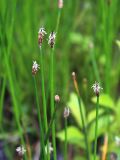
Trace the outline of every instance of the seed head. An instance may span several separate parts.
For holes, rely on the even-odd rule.
[[[50,155],[52,151],[53,153],[53,149],[51,141],[50,143],[49,141],[48,146],[45,146],[45,151],[47,155],[47,151],[49,151]]]
[[[39,71],[37,70],[41,68],[40,67],[35,60],[34,62],[33,60],[32,73],[34,75]]]
[[[74,72],[72,72],[72,77],[75,78],[76,77],[76,73]]]
[[[94,86],[90,87],[94,89],[93,90],[97,97],[98,95],[99,97],[100,90],[104,89],[101,87],[100,86],[98,82],[94,82],[96,83],[92,85]]]
[[[16,148],[16,152],[17,152],[19,156],[23,156],[26,151],[26,149],[22,146],[20,146]]]
[[[39,29],[38,34],[38,41],[39,47],[41,47],[43,40],[43,39],[45,35],[46,34],[47,34],[44,28],[43,27]]]
[[[59,9],[63,8],[63,0],[58,0],[58,7]]]
[[[55,95],[55,102],[60,102],[60,98],[59,95]]]
[[[70,111],[69,107],[65,107],[64,110],[64,118],[65,118],[69,117]]]
[[[53,48],[55,43],[56,33],[55,32],[51,32],[49,36],[48,44],[49,44],[51,48]]]

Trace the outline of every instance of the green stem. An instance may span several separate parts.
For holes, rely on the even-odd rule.
[[[47,132],[45,138],[45,145],[47,142],[47,140],[50,134],[50,133],[52,126],[52,125],[54,121],[56,116],[57,107],[55,105],[55,109],[51,119],[50,122]]]
[[[64,156],[64,160],[67,160],[67,116],[65,119],[65,143]]]
[[[3,130],[2,126],[3,112],[3,105],[5,93],[6,81],[6,76],[3,80],[2,90],[1,91],[0,104],[0,126],[1,132]]]
[[[95,133],[95,138],[94,151],[94,160],[96,160],[96,156],[97,148],[97,137],[98,123],[98,117],[99,103],[99,96],[97,96],[97,100],[96,111],[96,120]]]
[[[14,85],[13,82],[11,75],[11,71],[9,63],[8,57],[5,51],[5,62],[7,73],[8,79],[10,84],[11,98],[12,96],[13,106],[15,118],[19,133],[22,145],[24,145],[25,146],[23,134],[22,129],[20,122],[19,108],[17,107],[19,107],[18,102],[16,98]],[[26,154],[25,152],[25,159],[27,159]]]
[[[61,13],[61,9],[59,9],[58,12],[57,23],[56,22],[57,26],[56,24],[56,30],[55,30],[57,34],[58,30],[60,21]]]
[[[3,118],[3,109],[4,103],[3,105],[4,101],[5,92],[6,84],[6,77],[3,78],[3,83],[1,92],[0,103],[0,130],[1,134],[5,135],[3,134],[5,134],[3,127],[3,120],[2,122]],[[13,159],[9,148],[8,149],[8,145],[5,144],[5,145],[4,149],[5,147],[5,152],[8,158],[11,160]]]
[[[40,46],[40,62],[41,72],[41,76],[42,90],[43,105],[44,122],[45,133],[47,133],[48,126],[47,121],[47,112],[46,101],[45,88],[44,73],[44,61],[43,56],[42,49]],[[50,155],[48,150],[47,154],[48,156],[47,155],[48,160],[50,159]],[[49,142],[49,140],[47,143],[47,148],[49,145],[48,146]],[[49,150],[49,148],[46,149]]]
[[[90,54],[91,58],[91,60],[93,68],[94,73],[96,80],[100,82],[100,77],[97,65],[95,57],[95,49],[91,48]]]
[[[54,110],[54,49],[53,47],[51,54],[51,58],[50,73],[50,85],[51,99],[50,97],[51,101],[51,117],[52,117]],[[52,140],[54,151],[53,152],[54,156],[54,160],[58,159],[57,158],[56,151],[56,143],[55,136],[56,138],[55,131],[55,124],[53,121],[52,128]],[[55,30],[57,34],[58,30],[60,21],[61,13],[61,9],[59,9],[58,14],[56,26],[56,30]]]
[[[40,48],[40,66],[41,70],[40,68],[41,72],[41,79],[42,87],[42,91],[43,105],[44,118],[44,122],[45,132],[47,132],[48,125],[47,122],[47,115],[46,102],[45,92],[45,88],[44,75],[44,66],[43,55],[41,47]]]
[[[55,109],[51,119],[50,122],[46,135],[44,141],[45,146],[47,143],[47,141],[49,137],[51,131],[52,125],[55,119],[58,106],[57,108],[55,105]],[[41,158],[41,157],[40,156],[40,158]]]
[[[38,118],[40,130],[39,132],[41,141],[41,151],[43,151],[43,155],[41,152],[41,156],[42,154],[45,159],[46,160],[45,147],[44,140],[44,136],[42,124],[41,116],[40,111],[39,99],[38,96],[39,98],[38,93],[36,79],[37,78],[33,77],[34,79],[35,92],[36,98],[36,102],[38,114]]]
[[[54,49],[53,47],[51,54],[51,60],[50,73],[51,73],[50,76],[50,85],[51,99],[51,118],[54,112]],[[52,140],[54,151],[53,152],[54,156],[54,160],[58,159],[57,158],[56,151],[56,143],[55,136],[56,138],[55,131],[55,124],[53,121],[52,128]]]
[[[82,122],[83,129],[85,141],[86,146],[87,154],[86,153],[87,160],[90,160],[89,153],[89,147],[87,134],[87,130],[84,119],[83,114],[82,108],[80,95],[78,95],[79,108]]]

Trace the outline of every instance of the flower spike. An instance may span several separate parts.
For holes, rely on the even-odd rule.
[[[38,34],[38,42],[40,48],[42,45],[43,39],[45,35],[46,34],[47,34],[44,28],[43,27],[39,29]]]
[[[34,75],[39,71],[37,70],[41,68],[40,67],[35,60],[34,62],[33,60],[32,73]]]
[[[101,87],[100,86],[98,82],[95,82],[95,84],[93,84],[91,88],[93,88],[93,90],[97,97],[98,95],[99,97],[100,90],[104,89]]]
[[[16,148],[16,152],[17,152],[19,156],[23,156],[26,151],[26,149],[22,146],[20,146]]]
[[[51,48],[53,48],[55,43],[56,33],[55,32],[51,32],[49,36],[48,44],[49,44]]]

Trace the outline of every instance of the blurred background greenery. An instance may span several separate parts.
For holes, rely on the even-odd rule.
[[[115,152],[119,155],[118,147],[114,146],[114,137],[120,135],[119,121],[120,107],[120,45],[119,41],[120,33],[120,23],[119,19],[120,15],[120,0],[81,0],[64,0],[64,6],[62,10],[58,33],[56,33],[55,62],[55,93],[59,94],[61,98],[61,102],[59,110],[56,120],[58,136],[57,145],[58,154],[62,155],[62,149],[61,145],[64,140],[62,133],[59,131],[64,128],[63,109],[68,104],[73,112],[74,112],[77,105],[76,103],[73,84],[71,75],[72,71],[76,72],[82,98],[87,117],[90,135],[94,136],[94,129],[90,129],[94,126],[95,114],[95,102],[91,87],[95,81],[99,81],[103,89],[104,94],[102,94],[100,103],[101,107],[100,124],[100,143],[109,129],[109,143],[108,152]],[[15,147],[18,143],[18,133],[15,121],[14,112],[14,97],[16,97],[21,119],[24,123],[30,142],[33,151],[38,142],[39,133],[38,132],[37,112],[35,107],[34,88],[31,70],[33,60],[39,60],[38,33],[39,27],[45,27],[48,34],[52,31],[54,31],[56,26],[58,13],[58,4],[57,0],[8,0],[1,0],[0,3],[0,124],[1,130],[0,135],[1,151],[5,148],[6,157],[11,160],[15,155]],[[74,137],[70,134],[68,152],[71,159],[78,159],[82,160],[83,148],[82,142],[78,140],[82,134],[82,130],[75,120],[77,116],[75,112],[69,119],[69,126],[76,126],[79,130],[78,134],[78,139],[73,142],[72,139],[74,139],[77,131],[73,129],[70,133],[73,132]],[[45,84],[48,112],[48,120],[50,119],[49,112],[50,91],[49,88],[50,49],[46,37],[43,47],[43,51],[45,62]],[[41,91],[39,73],[37,77],[39,88],[39,93],[41,98]],[[90,137],[91,151],[94,138]],[[6,147],[9,143],[11,147],[9,149]],[[42,111],[42,101],[41,104],[41,113]],[[109,116],[108,120],[104,119]],[[99,146],[99,151],[101,150]]]

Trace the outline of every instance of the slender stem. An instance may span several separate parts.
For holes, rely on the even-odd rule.
[[[40,46],[40,62],[41,72],[41,76],[42,90],[43,105],[44,122],[45,133],[47,133],[48,128],[47,119],[47,112],[46,101],[45,88],[44,73],[44,61],[43,56],[42,49]],[[47,144],[47,148],[48,152],[47,153],[48,157],[47,155],[48,159],[49,160],[50,159],[49,148],[49,144],[48,146],[49,142],[48,140]]]
[[[24,124],[22,119],[21,118],[22,124],[22,125],[24,132],[26,144],[27,154],[29,160],[32,160],[32,157],[30,143],[29,138],[26,131],[26,127],[25,124]]]
[[[3,105],[5,93],[6,81],[6,76],[3,80],[2,90],[1,91],[0,104],[0,126],[1,132],[3,129],[2,125],[3,113]]]
[[[59,9],[58,12],[58,14],[56,26],[56,32],[58,32],[59,25],[60,21],[61,13],[61,9]]]
[[[41,151],[43,151],[43,154],[41,153],[45,159],[46,160],[45,151],[44,137],[43,129],[42,124],[41,116],[40,111],[39,99],[37,98],[39,97],[38,94],[37,86],[36,82],[36,78],[34,77],[33,76],[34,80],[35,92],[36,98],[36,102],[38,114],[38,118],[40,130],[39,132],[41,141]]]
[[[81,99],[79,94],[78,96],[79,108],[82,122],[83,129],[85,141],[86,146],[87,154],[86,153],[87,160],[90,160],[89,153],[89,147],[87,134],[87,130],[86,125],[84,120],[82,108],[81,103]]]
[[[54,48],[53,46],[51,53],[51,58],[50,73],[50,87],[51,97],[50,95],[51,99],[50,97],[51,101],[51,117],[52,117],[54,110]],[[58,159],[57,158],[56,151],[56,143],[55,136],[56,138],[55,131],[55,124],[53,121],[52,128],[52,139],[54,151],[53,152],[54,156],[54,160]],[[59,9],[58,14],[56,26],[56,30],[55,30],[57,34],[58,30],[60,21],[61,13],[61,9]]]
[[[11,24],[10,22],[9,27],[5,27],[8,29],[6,31],[5,29],[7,41],[8,43],[6,48],[4,45],[5,45],[3,41],[2,43],[3,47],[4,59],[5,64],[6,68],[7,77],[9,82],[11,95],[12,100],[13,104],[13,110],[15,118],[19,133],[21,142],[21,144],[25,146],[23,133],[22,128],[20,122],[20,112],[19,114],[20,110],[20,105],[16,96],[16,90],[13,78],[12,76],[13,74],[9,61],[9,56],[13,40],[13,34],[14,22],[15,18],[16,4],[16,0],[15,0],[13,4],[13,6],[11,18]],[[25,152],[25,160],[27,159],[26,154]],[[6,24],[9,24],[7,23],[8,21],[6,20]],[[0,36],[3,38],[3,35]],[[9,15],[8,13],[7,15]]]
[[[64,160],[67,160],[67,116],[65,119],[65,143],[64,156]]]
[[[90,160],[89,150],[89,146],[87,134],[87,130],[86,125],[84,119],[83,113],[82,109],[81,100],[80,94],[77,81],[76,82],[76,77],[73,77],[74,86],[78,97],[79,107],[80,114],[82,122],[82,125],[84,134],[85,142],[87,153],[86,155],[87,159],[88,160]]]
[[[21,141],[21,143],[25,146],[23,134],[22,128],[20,122],[19,107],[18,109],[19,105],[15,94],[15,90],[13,82],[11,75],[11,71],[9,63],[8,57],[5,51],[5,61],[7,73],[8,78],[10,85],[10,89],[12,97],[13,105],[14,112],[15,118],[19,133]],[[27,159],[26,154],[25,152],[25,159]]]
[[[100,82],[100,77],[97,65],[95,57],[95,49],[93,48],[91,48],[90,52],[91,60],[93,68],[94,73],[96,80]]]
[[[42,87],[42,91],[43,105],[44,118],[44,122],[45,132],[46,132],[48,127],[47,122],[47,115],[46,102],[45,92],[45,88],[44,75],[44,63],[42,49],[40,46],[40,60],[41,74],[41,79]]]
[[[44,141],[45,146],[47,143],[47,141],[49,137],[51,131],[52,125],[55,119],[58,106],[57,108],[55,105],[55,109],[51,119],[50,122],[46,135]],[[41,157],[40,156],[40,158],[41,158]]]
[[[98,117],[99,103],[99,96],[97,96],[97,100],[96,111],[96,119],[95,132],[95,138],[94,151],[94,160],[96,160],[96,156],[97,148],[97,137],[98,123]]]
[[[51,99],[51,118],[54,112],[54,49],[53,47],[51,54],[51,58],[50,73],[50,85]],[[57,158],[56,151],[56,143],[55,136],[56,138],[55,131],[55,124],[53,121],[52,128],[52,140],[54,151],[53,152],[54,156],[54,160],[58,159]]]
[[[51,119],[50,122],[47,132],[45,138],[45,145],[47,142],[47,140],[50,134],[50,133],[52,126],[52,125],[54,121],[56,116],[57,107],[55,105],[55,109]]]

